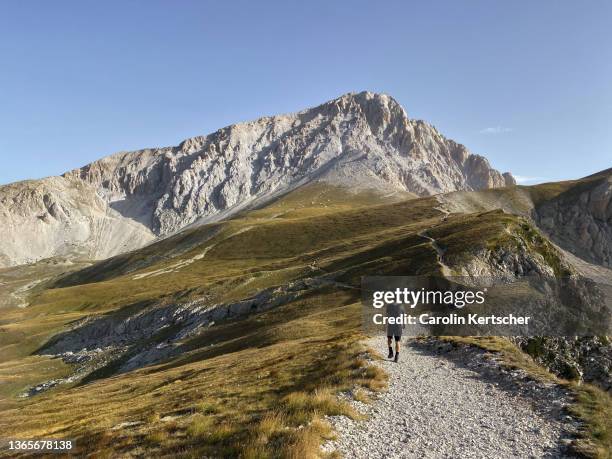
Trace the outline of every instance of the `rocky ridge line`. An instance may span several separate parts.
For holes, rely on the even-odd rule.
[[[433,127],[422,121],[409,119],[403,108],[392,98],[386,95],[364,92],[343,96],[316,107],[292,114],[267,117],[226,127],[209,135],[191,138],[174,147],[149,149],[112,155],[58,177],[16,183],[0,187],[0,229],[5,236],[0,242],[0,267],[28,263],[43,258],[68,255],[89,259],[102,259],[143,246],[156,238],[175,233],[188,225],[222,219],[240,210],[313,181],[323,181],[355,189],[373,189],[383,191],[408,191],[422,196],[457,190],[473,190],[514,184],[513,176],[495,171],[484,157],[471,154],[464,146],[444,137]]]

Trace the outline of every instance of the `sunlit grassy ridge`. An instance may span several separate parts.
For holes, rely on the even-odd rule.
[[[528,191],[536,205],[542,204],[543,202],[564,197],[568,195],[575,195],[579,194],[586,189],[595,186],[612,175],[612,168],[611,168],[577,180],[572,180],[557,182],[549,182],[528,187],[519,187]]]
[[[530,186],[517,186],[476,191],[460,191],[442,195],[441,199],[454,210],[463,213],[475,213],[501,209],[507,213],[525,216],[529,216],[541,206],[557,201],[561,201],[567,198],[575,198],[585,191],[597,186],[612,175],[612,168],[580,179],[557,182],[551,182]]]

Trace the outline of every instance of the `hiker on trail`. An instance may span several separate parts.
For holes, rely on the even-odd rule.
[[[405,327],[404,324],[397,323],[389,324],[388,321],[386,326],[387,334],[387,339],[389,350],[388,358],[394,358],[394,362],[398,362],[399,357],[400,343],[402,332]],[[394,303],[386,305],[386,317],[388,318],[392,317],[398,320],[403,316],[404,312],[403,306],[400,304]],[[394,356],[392,345],[392,340],[395,340],[395,354]]]

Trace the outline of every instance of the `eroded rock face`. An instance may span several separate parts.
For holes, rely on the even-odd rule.
[[[577,273],[562,252],[551,246],[547,246],[551,255],[546,259],[538,252],[528,247],[523,235],[517,233],[514,247],[498,247],[493,250],[485,249],[473,254],[472,258],[461,265],[452,267],[466,279],[471,277],[478,280],[489,279],[499,284],[516,282],[522,279],[535,278],[538,282],[561,277],[558,281],[552,284],[562,287],[562,289],[551,289],[549,299],[553,298],[549,311],[565,317],[568,310],[575,309],[582,311],[579,325],[584,325],[589,316],[596,324],[603,323],[610,317],[610,290]],[[563,378],[594,383],[608,391],[612,391],[612,345],[608,336],[533,336],[531,337],[510,337],[514,343],[553,373]],[[561,290],[565,295],[557,296]]]
[[[564,193],[555,199],[547,202],[536,209],[535,214],[538,225],[556,242],[564,248],[577,255],[589,261],[606,266],[612,267],[612,171],[608,176],[568,193]]]
[[[267,288],[248,298],[231,303],[211,304],[209,298],[205,297],[186,303],[175,303],[164,305],[154,303],[140,304],[140,308],[127,316],[121,314],[111,314],[100,317],[90,317],[73,324],[71,328],[56,335],[36,353],[60,359],[67,363],[78,364],[77,371],[69,379],[73,381],[80,379],[120,358],[124,360],[116,372],[126,372],[176,356],[185,351],[181,346],[184,339],[195,336],[210,327],[228,320],[232,320],[263,312],[281,305],[286,304],[323,286],[334,284],[330,279],[323,278],[307,278],[276,287]],[[63,382],[63,380],[53,380],[31,388],[22,396],[32,396]],[[172,333],[164,332],[174,329]]]
[[[110,207],[92,186],[80,180],[67,179],[62,177],[52,177],[41,180],[22,182],[0,187],[0,267],[30,263],[40,259],[55,256],[76,256],[88,259],[100,259],[141,246],[154,239],[155,236],[146,225],[132,219],[126,218]]]
[[[566,379],[584,381],[595,383],[607,391],[612,391],[612,345],[608,337],[529,337],[513,338],[514,342],[541,364],[557,375]]]
[[[410,120],[401,106],[389,96],[365,92],[357,94],[348,94],[317,107],[293,114],[268,117],[227,127],[207,136],[190,138],[178,146],[115,154],[59,177],[35,182],[23,182],[0,188],[0,230],[7,235],[0,243],[0,266],[19,264],[66,252],[66,247],[102,258],[141,246],[155,237],[163,237],[195,222],[212,221],[305,183],[320,180],[357,189],[377,189],[383,191],[407,191],[423,195],[459,190],[473,190],[514,184],[513,176],[495,171],[484,157],[470,154],[464,146],[445,138],[433,127],[422,121]],[[124,220],[129,223],[132,235],[120,244],[110,241],[115,236],[110,227]],[[24,252],[24,244],[36,238],[41,245]],[[48,232],[46,219],[53,222],[55,230]],[[113,225],[97,225],[94,220],[110,221]],[[30,186],[41,190],[36,193],[27,192]],[[65,241],[57,242],[64,235]]]

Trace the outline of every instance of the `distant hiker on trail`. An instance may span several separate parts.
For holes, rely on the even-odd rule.
[[[388,358],[394,358],[394,362],[398,362],[399,356],[400,342],[404,325],[400,323],[391,324],[387,322],[386,328],[387,332],[387,339],[389,350]],[[404,310],[402,305],[394,303],[386,305],[386,319],[392,317],[396,319],[395,322],[397,322],[404,315]],[[395,357],[393,352],[392,343],[393,338],[395,341]]]

